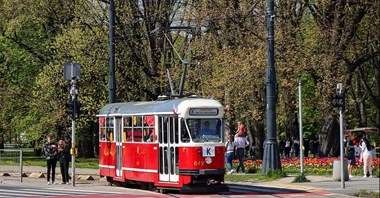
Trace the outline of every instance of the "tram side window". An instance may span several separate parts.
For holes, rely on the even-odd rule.
[[[181,142],[187,143],[190,142],[190,137],[185,125],[185,121],[183,119],[181,122],[181,133],[180,131],[181,135]]]
[[[159,133],[160,135],[158,136],[160,144],[161,143],[167,143],[167,139],[168,127],[169,117],[159,117],[159,121],[158,124],[159,122],[158,128],[159,126]]]
[[[100,141],[106,141],[106,129],[103,127],[102,127],[98,130],[100,130],[100,137],[99,135]]]
[[[101,133],[100,138],[103,141],[114,141],[114,118],[112,117],[106,117],[105,120],[105,125],[101,126],[100,133]]]
[[[100,117],[99,120],[99,141],[106,141],[106,130],[105,121],[105,117]]]
[[[174,138],[175,143],[179,143],[179,135],[178,137],[179,132],[178,121],[179,120],[178,117],[174,117],[173,122]]]
[[[144,116],[144,132],[143,134],[144,138],[144,142],[155,142],[155,141],[157,138],[156,133],[155,135],[154,124],[154,116]]]
[[[123,141],[126,142],[132,142],[132,131],[133,133],[132,117],[124,117],[123,122]]]
[[[134,116],[133,119],[133,141],[136,142],[142,142],[143,131],[143,127],[142,116]]]

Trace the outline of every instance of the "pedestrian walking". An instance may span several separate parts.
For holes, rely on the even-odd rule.
[[[64,140],[60,140],[58,143],[58,158],[60,162],[60,169],[62,177],[62,184],[69,184],[69,176],[68,172],[70,159],[70,153],[69,149]]]
[[[279,143],[280,156],[281,158],[285,158],[286,154],[285,156],[285,150],[286,142],[285,137],[282,137]]]
[[[290,158],[290,154],[292,145],[292,143],[289,137],[288,137],[285,143],[285,157],[289,159]]]
[[[48,185],[53,184],[55,184],[55,171],[57,160],[57,148],[56,144],[52,141],[52,137],[49,133],[47,136],[47,140],[44,145],[44,151],[47,164],[47,183]],[[51,178],[51,183],[50,180],[50,176]]]
[[[298,139],[298,137],[294,137],[293,142],[293,148],[295,155],[296,158],[299,158],[300,152],[300,143]]]
[[[228,171],[227,174],[232,174],[234,171],[232,161],[234,158],[235,146],[233,138],[235,136],[228,136],[225,145],[226,150],[225,159]]]
[[[373,161],[372,155],[372,151],[371,153],[372,148],[367,138],[366,138],[364,134],[360,145],[361,151],[361,155],[360,159],[363,163],[363,167],[364,175],[363,177],[365,178],[367,177],[367,173],[369,173],[369,177],[372,177],[372,159]]]
[[[355,148],[355,146],[352,140],[352,135],[350,134],[349,133],[346,137],[345,141],[346,151],[345,156],[348,160],[348,167],[349,177],[352,178],[353,176],[352,171],[354,166],[356,166]]]
[[[310,148],[310,141],[308,137],[306,135],[305,138],[303,140],[304,154],[305,157],[308,157],[309,152]]]
[[[244,153],[245,149],[249,144],[248,140],[244,132],[244,130],[238,130],[238,132],[235,136],[234,139],[234,143],[236,147],[238,162],[239,160],[239,164],[236,170],[237,174],[238,173],[240,168],[242,169],[242,173],[245,174],[245,167],[243,161]],[[244,127],[240,128],[243,129]]]

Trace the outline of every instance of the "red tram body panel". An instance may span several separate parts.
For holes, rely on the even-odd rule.
[[[176,189],[182,192],[192,191],[201,192],[228,190],[224,182],[225,167],[224,138],[224,108],[218,101],[210,99],[196,99],[192,98],[150,102],[134,102],[109,104],[102,108],[98,116],[99,120],[99,166],[100,176],[105,177],[111,182],[139,183],[149,189]]]

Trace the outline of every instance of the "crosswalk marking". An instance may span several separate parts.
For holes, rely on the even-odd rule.
[[[12,198],[16,197],[37,196],[54,196],[75,195],[82,195],[101,194],[121,194],[118,192],[96,191],[89,190],[71,189],[58,189],[46,188],[42,189],[28,188],[24,188],[20,189],[0,189],[0,197],[12,197]]]

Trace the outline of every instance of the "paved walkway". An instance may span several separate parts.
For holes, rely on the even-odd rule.
[[[327,191],[339,194],[343,194],[347,195],[352,196],[356,193],[362,190],[374,191],[379,192],[380,184],[379,185],[380,177],[368,178],[364,178],[361,176],[354,177],[349,180],[344,182],[344,188],[342,188],[342,183],[339,181],[334,181],[331,176],[305,176],[312,182],[296,183],[292,183],[295,177],[296,176],[289,176],[274,181],[255,183],[240,182],[242,183],[240,184],[259,186],[274,187],[292,189],[300,189],[310,191],[318,190]],[[84,175],[88,176],[92,176],[95,180],[99,180],[99,170],[93,169],[88,169],[76,168],[75,170],[77,178]],[[32,173],[46,173],[46,167],[34,166],[24,166],[23,171],[29,175]],[[59,167],[56,171],[59,173]],[[70,167],[69,173],[71,173],[71,169]]]

